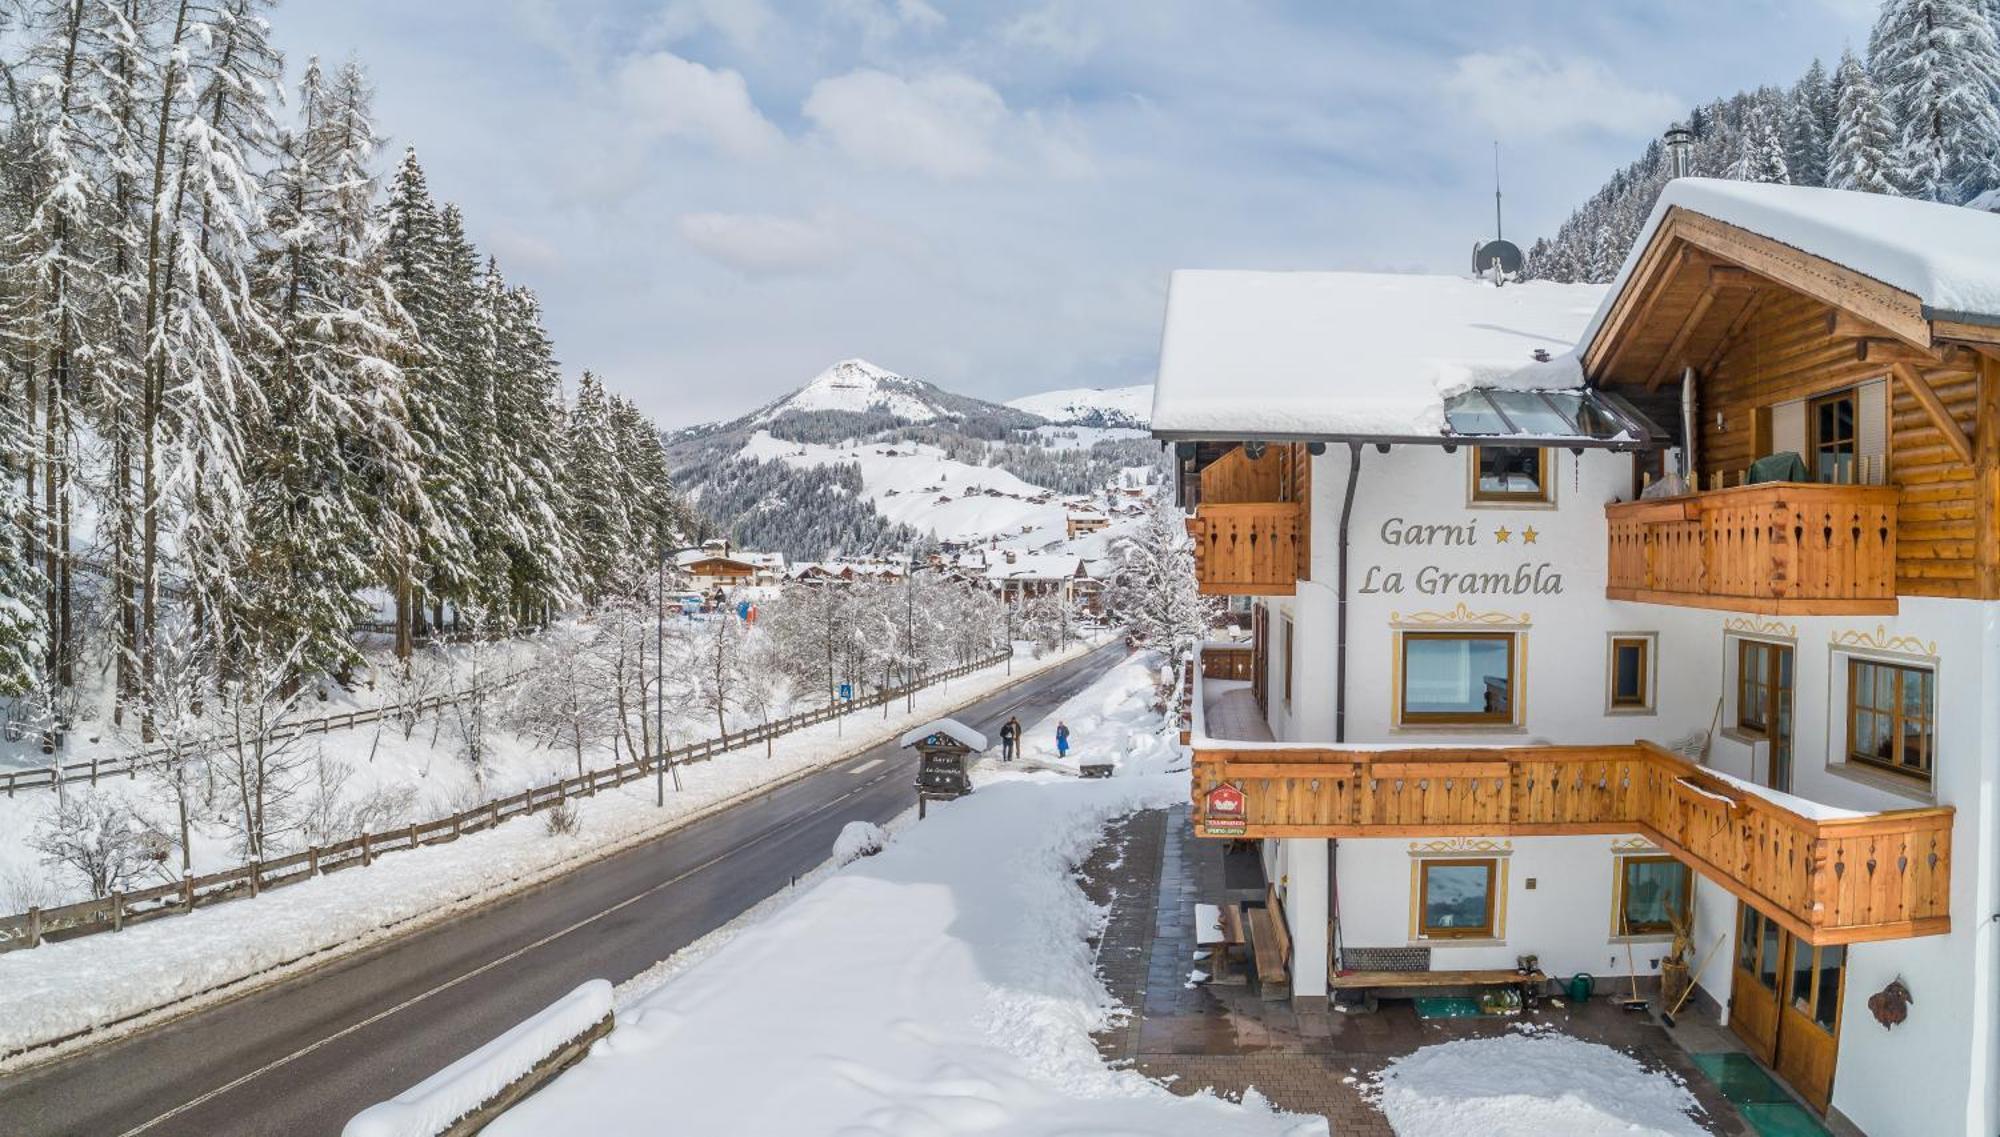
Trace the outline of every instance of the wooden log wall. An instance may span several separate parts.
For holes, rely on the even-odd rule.
[[[1899,594],[1952,597],[1981,597],[1980,509],[1994,509],[1996,488],[1981,496],[1982,474],[1956,451],[1908,385],[1894,380],[1887,362],[1863,358],[1854,338],[1829,332],[1830,307],[1810,297],[1769,288],[1732,341],[1724,345],[1711,371],[1701,379],[1699,455],[1704,485],[1719,474],[1731,485],[1757,457],[1756,410],[1785,402],[1888,378],[1891,394],[1888,429],[1887,481],[1902,488],[1896,567],[1896,589]],[[1923,367],[1944,409],[1978,445],[1980,382],[1977,369],[1964,362],[1957,370]]]

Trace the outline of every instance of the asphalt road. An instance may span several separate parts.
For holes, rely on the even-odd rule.
[[[375,947],[266,990],[0,1081],[0,1135],[134,1135],[206,1137],[336,1134],[355,1111],[403,1091],[593,976],[621,982],[713,930],[826,860],[836,834],[850,820],[887,821],[913,804],[914,756],[890,743],[466,916]],[[1031,725],[1124,655],[1116,643],[987,697],[954,716],[993,738],[1009,714]]]

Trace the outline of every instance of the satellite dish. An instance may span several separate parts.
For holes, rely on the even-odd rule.
[[[1474,255],[1473,271],[1475,275],[1483,275],[1491,270],[1497,260],[1500,273],[1510,276],[1518,275],[1524,267],[1524,257],[1516,245],[1503,239],[1497,239],[1478,245]]]

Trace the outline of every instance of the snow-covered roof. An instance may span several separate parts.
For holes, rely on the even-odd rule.
[[[1446,399],[1475,387],[1556,390],[1581,386],[1582,375],[1572,349],[1605,293],[1602,286],[1534,282],[1501,287],[1469,277],[1381,273],[1182,270],[1172,274],[1152,417],[1152,429],[1160,436],[1290,436],[1426,438],[1444,434]],[[1537,362],[1537,349],[1552,358]]]
[[[2000,218],[1986,211],[1879,194],[1819,188],[1682,177],[1667,184],[1611,288],[1581,338],[1586,343],[1595,336],[1668,212],[1677,206],[1782,243],[1916,296],[1926,319],[2000,325]]]
[[[989,580],[1045,580],[1074,576],[1083,565],[1083,559],[1076,554],[1017,554],[1013,562],[1009,562],[1003,557],[994,557],[987,566],[986,573]]]
[[[985,735],[951,718],[941,718],[918,727],[902,735],[898,743],[899,747],[906,748],[934,733],[943,733],[976,751],[984,751],[989,747]]]

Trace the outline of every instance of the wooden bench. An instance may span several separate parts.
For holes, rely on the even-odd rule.
[[[1267,886],[1265,904],[1261,907],[1239,906],[1248,929],[1251,948],[1251,961],[1262,997],[1268,1000],[1285,998],[1288,992],[1291,957],[1291,944],[1282,906],[1274,887]]]
[[[1211,983],[1239,984],[1244,981],[1242,977],[1233,973],[1231,967],[1231,955],[1246,944],[1240,906],[1197,903],[1196,908],[1196,945],[1209,951],[1208,968]]]

